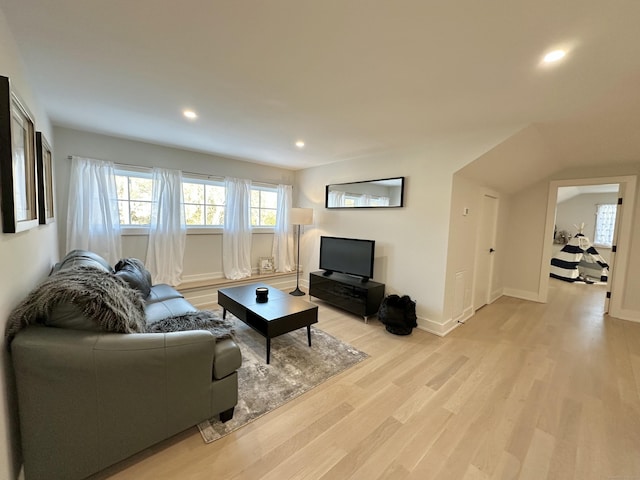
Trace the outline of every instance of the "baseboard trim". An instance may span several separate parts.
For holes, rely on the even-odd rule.
[[[280,272],[264,274],[261,275],[254,271],[252,276],[237,280],[232,280],[225,278],[222,274],[216,273],[192,275],[183,278],[183,281],[174,288],[183,293],[192,290],[196,290],[209,287],[222,288],[260,282],[268,283],[274,279],[285,278],[295,278],[295,272],[280,273]]]
[[[281,274],[276,276],[257,276],[235,281],[227,281],[220,283],[195,287],[183,288],[179,287],[177,288],[194,307],[199,309],[216,308],[218,303],[218,289],[246,285],[259,282],[264,283],[274,288],[285,291],[294,290],[296,283],[295,274]],[[304,287],[303,283],[299,283]]]
[[[473,308],[473,306],[469,306],[464,310],[462,315],[456,319],[454,320],[458,323],[462,323],[463,324],[467,322],[470,318],[474,316],[475,312]]]
[[[423,330],[438,336],[444,337],[463,324],[474,315],[474,311],[472,305],[463,310],[463,313],[456,318],[447,319],[444,323],[439,323],[430,319],[418,317],[417,321],[419,329]]]
[[[225,277],[222,272],[213,272],[211,273],[186,275],[182,277],[182,281],[181,285],[187,284],[205,282],[212,281],[217,281],[221,280]]]
[[[489,303],[492,303],[499,299],[500,297],[504,295],[504,292],[502,288],[499,289],[491,293],[489,301]]]
[[[521,290],[505,288],[503,291],[503,295],[521,299],[541,303],[545,303],[540,300],[538,292],[525,291]]]
[[[640,323],[640,311],[625,309],[623,309],[616,312],[616,315],[611,314],[611,312],[608,314],[612,317],[628,321],[636,322]]]
[[[429,319],[419,318],[417,320],[418,328],[427,332],[438,336],[443,337],[449,333],[458,326],[461,324],[449,320],[443,324],[434,321]]]

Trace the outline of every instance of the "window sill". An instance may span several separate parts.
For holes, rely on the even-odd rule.
[[[295,278],[296,272],[278,272],[262,274],[253,273],[250,277],[246,277],[238,280],[230,280],[223,277],[204,280],[194,280],[183,282],[175,287],[180,293],[184,293],[194,289],[209,288],[219,288],[249,284],[282,277],[290,277]]]
[[[187,229],[187,235],[223,235],[223,227],[192,227]],[[149,227],[144,227],[121,227],[121,235],[126,236],[149,236]],[[273,227],[257,227],[252,229],[252,234],[273,234],[275,230]]]

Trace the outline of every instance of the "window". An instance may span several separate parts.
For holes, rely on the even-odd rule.
[[[379,206],[388,206],[390,198],[386,197],[364,194],[355,194],[347,193],[344,198],[343,207],[356,207]]]
[[[190,179],[187,181],[183,181],[183,189],[185,213],[185,218],[187,226],[215,226],[220,227],[224,225],[225,200],[225,189],[223,183],[209,180],[204,180]]]
[[[220,227],[224,226],[225,204],[225,189],[223,181],[195,178],[183,178],[183,191],[186,227]],[[116,182],[120,223],[124,227],[150,226],[151,217],[152,191],[152,177],[151,173],[119,168],[116,172]],[[277,213],[277,187],[253,185],[251,189],[251,226],[256,227],[263,227],[272,228],[276,225]]]
[[[275,227],[277,215],[277,189],[272,187],[263,187],[253,186],[251,190],[251,223],[252,227]]]
[[[152,183],[151,175],[147,173],[117,170],[116,173],[116,188],[118,200],[120,223],[123,226],[149,226],[151,217]]]
[[[613,237],[615,226],[616,215],[617,209],[617,205],[613,204],[602,204],[597,206],[594,244],[597,246],[611,247],[613,243]]]
[[[344,196],[344,201],[342,206],[349,207],[354,207],[356,206],[358,201],[358,197],[350,194],[348,194]]]

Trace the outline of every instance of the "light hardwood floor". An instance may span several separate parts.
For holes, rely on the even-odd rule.
[[[318,301],[320,312],[318,327],[370,354],[369,359],[227,437],[206,446],[195,427],[94,477],[98,479],[367,479],[512,479],[640,480],[640,324],[603,316],[604,286],[570,284],[552,280],[548,305],[504,297],[478,311],[474,317],[443,339],[417,329],[407,337],[390,335],[378,321],[364,322]]]

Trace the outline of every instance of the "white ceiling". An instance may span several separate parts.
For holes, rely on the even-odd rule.
[[[640,0],[527,0],[385,1],[325,0],[321,1],[119,0],[0,0],[0,6],[16,39],[36,93],[54,124],[296,169],[377,153],[425,147],[448,136],[487,131],[516,131],[534,122],[558,158],[568,164],[601,160],[634,161],[640,160]],[[540,63],[543,53],[558,46],[570,50],[564,62],[543,68]],[[185,121],[180,111],[190,107],[200,115],[196,121]],[[304,151],[293,146],[298,138],[307,142]]]
[[[558,187],[557,198],[557,203],[561,203],[579,195],[586,194],[613,193],[619,191],[619,184],[601,184],[597,185],[587,185],[563,187]]]

